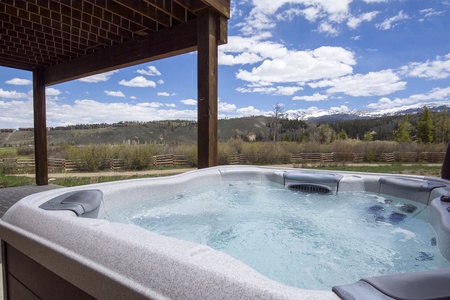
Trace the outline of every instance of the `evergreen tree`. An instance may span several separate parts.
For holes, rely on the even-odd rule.
[[[433,142],[434,141],[434,137],[435,127],[434,127],[431,113],[427,107],[425,105],[423,112],[421,113],[419,121],[417,125],[417,133],[418,141],[422,143],[426,143],[429,144]]]
[[[346,140],[348,137],[347,132],[343,129],[342,128],[338,135],[338,138],[342,140]]]
[[[394,132],[395,141],[400,142],[410,142],[411,140],[411,136],[410,136],[412,128],[412,124],[409,121],[409,117],[410,116],[406,115],[405,116],[404,122],[398,124],[397,128]]]

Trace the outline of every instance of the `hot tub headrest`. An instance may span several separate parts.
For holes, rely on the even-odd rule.
[[[347,300],[351,299],[356,300],[362,299],[366,300],[373,299],[423,300],[439,300],[450,299],[450,268],[426,271],[406,273],[375,277],[366,278],[352,284],[333,287],[333,291],[342,299]]]
[[[283,175],[284,179],[293,180],[301,182],[327,183],[337,183],[341,180],[343,176],[339,174],[328,173],[310,172],[284,172]]]
[[[103,198],[103,193],[99,190],[83,190],[79,191],[69,192],[58,196],[46,202],[38,207],[45,210],[70,210],[74,212],[79,216],[94,211],[99,208],[101,202]]]
[[[446,186],[445,184],[437,182],[433,182],[426,180],[411,178],[402,177],[388,176],[380,177],[379,182],[386,185],[400,187],[410,191],[429,192],[433,189]]]

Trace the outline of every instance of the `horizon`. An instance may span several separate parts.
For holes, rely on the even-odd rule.
[[[219,47],[219,119],[269,114],[277,104],[282,105],[283,111],[294,117],[363,111],[386,111],[421,106],[431,103],[450,106],[450,1],[431,1],[409,0],[405,1],[369,0],[356,1],[348,0],[324,1],[290,0],[231,1],[228,44]],[[87,124],[116,123],[122,121],[197,120],[197,54],[191,53],[121,69],[47,87],[47,127]],[[32,90],[32,73],[0,66],[0,128],[33,127]]]

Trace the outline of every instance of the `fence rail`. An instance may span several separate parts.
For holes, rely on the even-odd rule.
[[[157,155],[153,156],[153,165],[156,166],[176,166],[187,165],[189,164],[187,160],[183,155],[165,154],[163,155]]]
[[[291,153],[290,160],[294,167],[310,164],[326,164],[334,162],[347,162],[360,163],[364,162],[409,163],[421,162],[428,163],[439,163],[443,162],[445,156],[445,152],[398,152],[380,153],[370,158],[364,153],[360,152],[356,153],[348,152],[333,152],[329,153]],[[87,163],[80,160],[69,160],[49,157],[48,164],[49,171],[53,172],[84,171],[88,170]],[[35,159],[4,158],[0,160],[0,169],[21,173],[30,172],[34,172],[35,166]],[[189,162],[184,155],[165,154],[163,155],[156,155],[152,157],[153,166],[188,166]],[[228,163],[233,165],[246,164],[253,164],[257,163],[258,154],[251,156],[243,154],[235,154],[228,157]],[[103,170],[107,169],[114,170],[126,169],[126,160],[114,158],[108,158],[99,164],[99,169]]]

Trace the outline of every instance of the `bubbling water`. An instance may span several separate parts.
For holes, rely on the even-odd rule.
[[[294,287],[329,290],[333,285],[348,284],[365,277],[449,267],[450,263],[440,254],[433,228],[427,221],[429,207],[408,200],[360,192],[346,192],[335,195],[307,194],[290,190],[279,184],[268,182],[222,182],[202,191],[189,191],[164,199],[150,199],[131,206],[123,206],[107,212],[106,218],[114,222],[131,223],[161,234],[206,245],[235,257],[267,277]]]

